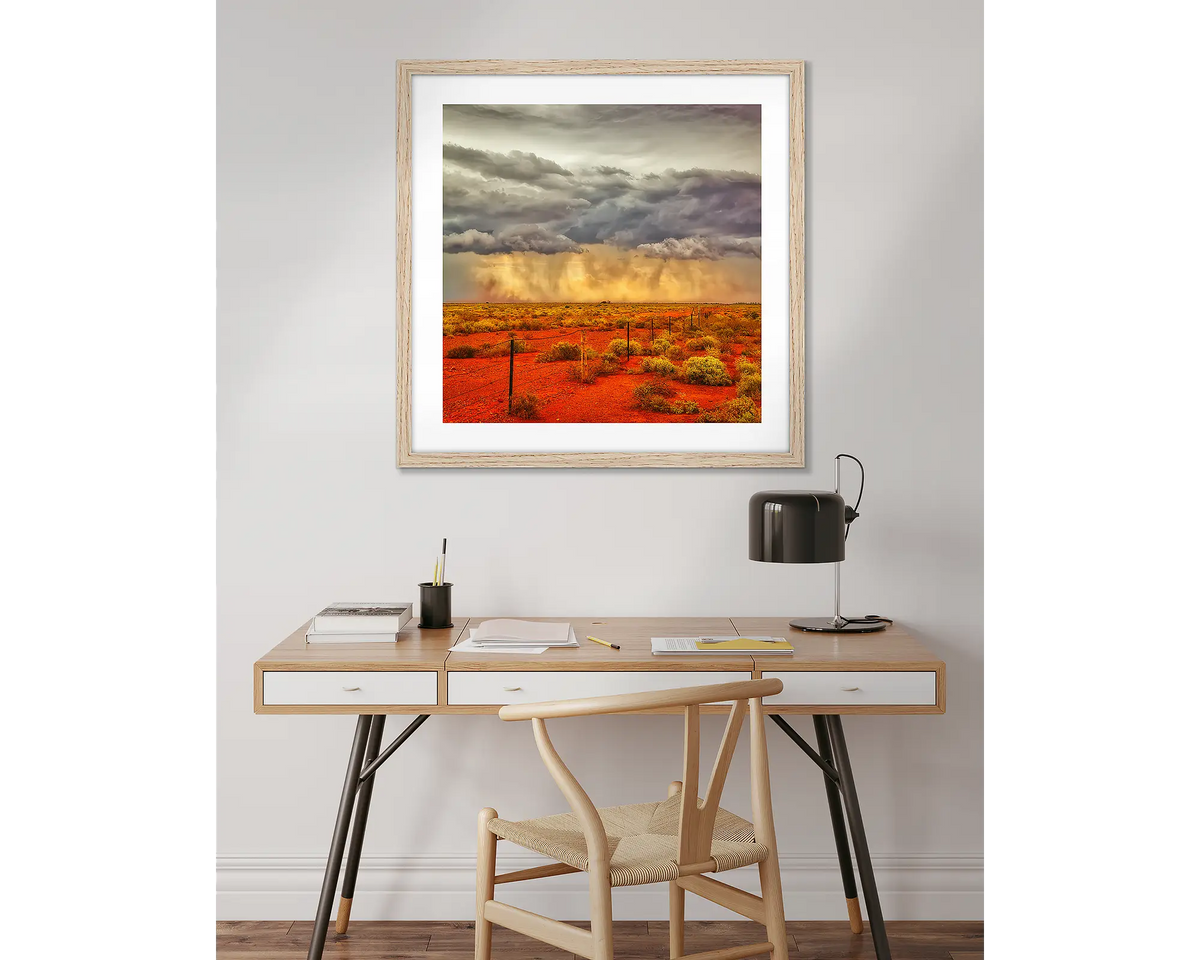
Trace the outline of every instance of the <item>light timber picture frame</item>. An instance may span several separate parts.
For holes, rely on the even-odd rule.
[[[397,66],[397,457],[400,468],[485,466],[796,467],[804,464],[804,65],[798,61],[398,61]]]

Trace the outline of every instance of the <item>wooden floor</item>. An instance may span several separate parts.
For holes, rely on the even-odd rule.
[[[339,937],[330,929],[323,958],[332,960],[473,960],[473,922],[404,922],[352,921],[349,934]],[[893,960],[983,960],[983,922],[894,921],[887,924]],[[304,960],[314,924],[310,921],[217,922],[217,960]],[[789,960],[873,960],[874,956],[869,930],[858,936],[850,933],[847,922],[801,922],[787,922],[790,942]],[[668,960],[668,927],[665,921],[614,922],[615,960]],[[684,948],[692,954],[762,939],[762,928],[749,922],[687,922]],[[572,960],[572,955],[498,926],[494,927],[493,960]]]

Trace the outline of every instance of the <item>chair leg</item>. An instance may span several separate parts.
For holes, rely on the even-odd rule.
[[[760,884],[765,915],[767,937],[773,947],[772,960],[788,960],[788,939],[786,929],[779,861],[776,853],[773,848],[768,858],[759,863]]]
[[[494,897],[497,837],[488,829],[487,823],[498,815],[496,809],[484,808],[480,813],[478,819],[477,880],[477,903],[475,927],[475,960],[490,960],[492,941],[492,923],[485,919],[484,912],[486,903]]]
[[[673,879],[669,884],[669,916],[670,956],[671,960],[676,960],[684,955],[684,921],[685,913],[684,908],[685,892]],[[675,796],[682,791],[682,781],[672,781],[669,786],[668,797]]]
[[[588,875],[591,929],[593,948],[593,960],[614,960],[614,947],[612,925],[611,891],[608,860],[589,871]]]
[[[772,960],[788,960],[788,939],[785,926],[782,887],[777,849],[777,841],[773,821],[763,705],[760,699],[751,699],[749,703],[751,734],[751,764],[753,821],[755,840],[768,848],[768,857],[759,863],[760,883],[767,937],[772,945]]]
[[[670,956],[671,960],[677,960],[684,955],[684,899],[685,891],[672,879],[669,883],[669,906]]]

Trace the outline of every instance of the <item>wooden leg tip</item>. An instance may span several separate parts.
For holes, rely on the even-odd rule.
[[[858,898],[847,899],[847,907],[850,926],[852,933],[859,934],[863,932],[863,923]]]
[[[348,929],[352,903],[352,899],[344,897],[340,899],[335,926],[335,932],[338,934],[345,934]]]

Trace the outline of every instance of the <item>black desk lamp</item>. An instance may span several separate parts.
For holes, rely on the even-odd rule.
[[[749,559],[756,561],[791,563],[834,563],[835,611],[833,618],[798,618],[790,621],[791,626],[808,631],[846,633],[862,633],[883,630],[891,620],[879,617],[843,618],[840,609],[840,566],[845,557],[845,544],[851,522],[858,517],[857,506],[861,502],[862,484],[855,507],[848,507],[840,494],[840,459],[847,458],[854,460],[862,471],[861,461],[851,455],[839,454],[835,459],[835,492],[819,491],[764,491],[752,496],[749,506]]]

